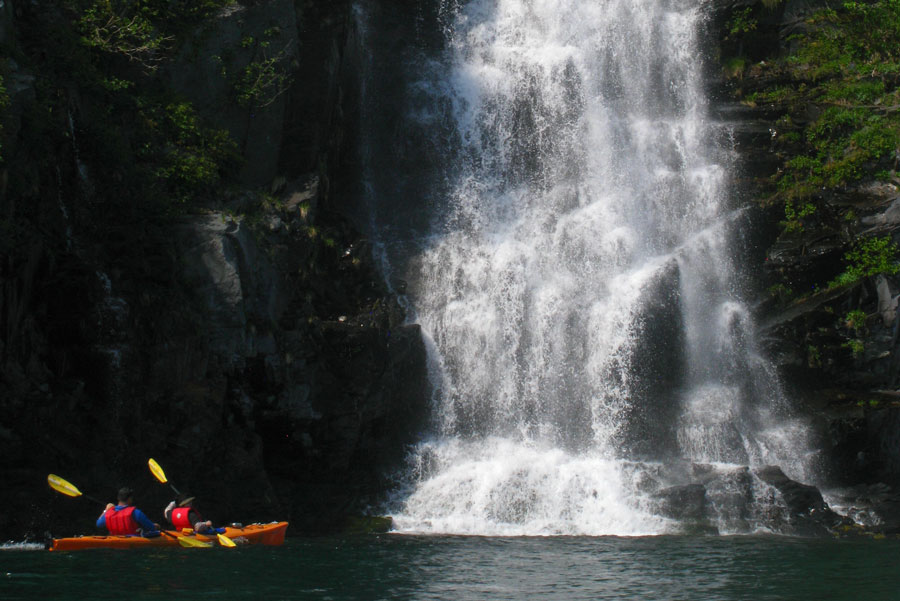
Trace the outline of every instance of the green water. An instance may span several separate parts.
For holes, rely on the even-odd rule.
[[[42,599],[174,599],[181,601],[202,599],[439,600],[509,600],[532,599],[587,600],[856,600],[863,601],[900,600],[900,540],[837,541],[755,537],[540,538],[424,537],[386,535],[377,537],[290,539],[284,547],[263,547],[121,551],[104,550],[56,553],[7,546],[0,553],[0,597],[3,601]]]

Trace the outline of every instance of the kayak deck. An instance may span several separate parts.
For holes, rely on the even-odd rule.
[[[166,547],[179,547],[178,538],[187,537],[202,542],[217,543],[216,535],[185,534],[179,531],[164,530],[159,537],[147,538],[136,536],[112,536],[108,535],[84,536],[54,539],[48,545],[49,551],[67,551],[97,548],[117,548],[124,549]],[[274,522],[266,524],[250,524],[240,528],[226,527],[224,534],[239,545],[246,544],[279,545],[283,544],[288,522]]]

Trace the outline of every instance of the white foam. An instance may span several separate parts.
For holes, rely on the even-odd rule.
[[[683,355],[690,366],[667,400],[678,417],[669,425],[681,455],[690,461],[739,463],[776,462],[801,473],[805,426],[778,413],[783,402],[775,377],[753,344],[753,325],[730,260],[727,152],[716,147],[713,127],[707,119],[697,35],[703,21],[702,3],[655,0],[472,0],[459,9],[449,29],[449,73],[424,87],[450,96],[461,160],[447,171],[451,184],[442,218],[410,277],[410,299],[430,349],[436,397],[436,439],[416,449],[412,462],[419,467],[395,520],[399,530],[469,534],[643,534],[665,532],[670,523],[649,511],[625,442],[633,415],[640,412],[647,383],[638,380],[640,353],[647,345],[652,303],[660,298],[684,335]]]
[[[0,544],[0,551],[31,551],[44,550],[45,546],[43,543],[27,542],[26,541],[20,542],[7,541],[7,542]]]
[[[493,437],[479,441],[446,440],[421,446],[420,455],[428,457],[429,467],[415,491],[406,501],[405,512],[393,516],[397,532],[438,532],[442,533],[515,536],[524,535],[643,535],[658,532],[665,528],[665,521],[642,510],[636,498],[623,496],[622,491],[630,488],[629,476],[622,463],[594,454],[572,455],[557,448],[545,447],[528,442]]]

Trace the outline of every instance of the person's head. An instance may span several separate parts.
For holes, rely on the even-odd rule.
[[[133,490],[129,487],[126,486],[119,489],[117,496],[118,503],[121,505],[131,505],[133,502]]]

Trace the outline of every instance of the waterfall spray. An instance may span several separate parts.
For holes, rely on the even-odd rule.
[[[646,534],[670,531],[678,522],[659,507],[667,487],[694,481],[700,472],[727,474],[708,487],[710,498],[729,498],[736,486],[749,495],[754,484],[741,467],[776,462],[804,477],[804,425],[787,418],[777,379],[755,345],[753,319],[740,297],[741,283],[730,247],[739,216],[729,204],[726,134],[708,119],[698,41],[704,21],[703,3],[668,0],[473,0],[440,4],[446,27],[446,52],[438,68],[425,69],[414,93],[429,93],[440,116],[408,115],[407,128],[421,138],[442,139],[431,231],[421,238],[406,270],[411,305],[429,343],[435,365],[434,434],[412,455],[409,486],[394,517],[399,530],[480,534]],[[752,512],[717,510],[720,530],[754,528]]]

